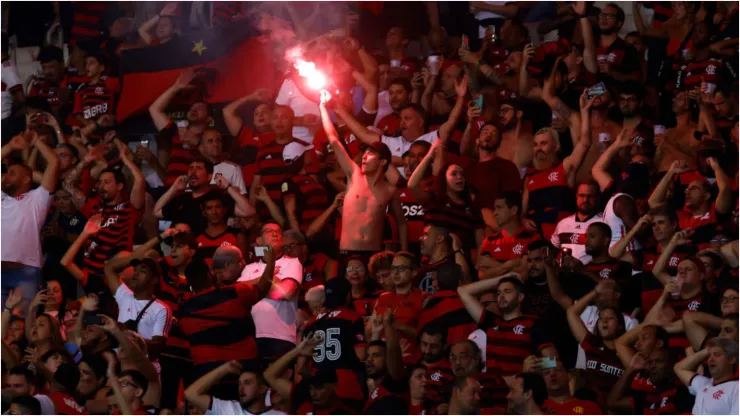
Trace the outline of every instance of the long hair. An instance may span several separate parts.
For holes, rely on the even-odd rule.
[[[60,349],[64,348],[64,342],[62,337],[61,328],[58,320],[47,314],[43,313],[36,318],[43,318],[47,320],[50,326],[50,338],[49,342],[50,346],[50,349]]]
[[[618,325],[618,329],[614,339],[618,338],[626,332],[625,320],[624,319],[621,312],[616,308],[610,306],[604,308],[599,311],[599,317],[596,322],[595,331],[594,331],[598,338],[603,342],[603,338],[601,334],[599,334],[598,326],[601,318],[601,312],[608,310],[610,310],[615,314]]]
[[[446,199],[448,198],[447,193],[448,189],[446,179],[446,174],[450,167],[455,166],[463,167],[455,163],[446,163],[435,179],[434,186],[434,190],[436,197]],[[472,205],[472,194],[469,182],[465,176],[465,172],[463,168],[463,175],[465,178],[465,184],[463,190],[458,195],[468,207]]]

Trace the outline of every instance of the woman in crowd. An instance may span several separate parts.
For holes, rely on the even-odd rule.
[[[358,256],[349,258],[346,268],[346,277],[351,285],[351,293],[352,305],[359,315],[368,317],[372,315],[373,306],[377,298],[377,286],[376,282],[368,278],[368,271],[361,257]]]

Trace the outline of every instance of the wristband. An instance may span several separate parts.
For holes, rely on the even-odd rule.
[[[6,305],[4,308],[3,306],[3,312],[7,312],[12,313],[12,309],[7,307]]]

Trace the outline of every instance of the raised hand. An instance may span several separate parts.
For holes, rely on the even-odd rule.
[[[524,47],[522,56],[523,62],[522,60],[522,65],[526,66],[532,58],[534,56],[536,49],[532,43],[529,43]]]
[[[635,226],[638,230],[642,230],[651,226],[653,220],[651,215],[650,214],[646,214],[639,218],[639,219]]]
[[[106,351],[102,354],[108,364],[106,374],[109,379],[115,378],[117,377],[116,370],[117,359],[114,353],[110,351]]]
[[[416,90],[420,90],[424,88],[424,74],[421,72],[415,72],[411,80],[412,87]]]
[[[142,160],[149,162],[153,161],[156,157],[152,151],[149,148],[138,145],[136,148],[135,153],[136,157]]]
[[[333,204],[336,207],[338,207],[342,205],[345,197],[346,195],[346,190],[345,192],[341,192],[336,195],[334,199]]]
[[[182,175],[177,178],[172,186],[173,189],[178,192],[181,192],[185,190],[187,186],[188,182],[188,178],[186,175]]]
[[[103,325],[100,325],[101,328],[108,332],[112,333],[118,331],[119,329],[117,321],[107,316],[103,315],[98,315],[103,321]]]
[[[684,229],[680,231],[676,232],[672,238],[678,245],[682,245],[689,244],[692,242],[690,237],[694,234],[695,230],[690,228]]]
[[[675,174],[678,174],[686,172],[691,169],[690,168],[688,162],[685,160],[675,160],[670,166],[669,171]]]
[[[579,103],[581,111],[588,111],[592,107],[594,100],[595,102],[596,97],[589,98],[587,92],[587,90],[584,90],[579,99]]]
[[[5,307],[12,310],[19,305],[22,300],[22,288],[18,287],[11,290],[9,295],[5,303]]]
[[[331,94],[326,90],[321,90],[320,95],[320,105],[325,106],[331,99]]]
[[[81,306],[83,311],[88,312],[92,312],[98,309],[99,301],[99,299],[97,295],[93,293],[92,293],[88,295],[87,296]]]
[[[272,263],[274,263],[275,259],[275,252],[271,246],[266,246],[266,248],[264,252],[263,262],[267,264]]]
[[[48,289],[45,289],[38,292],[32,301],[30,307],[32,309],[46,303],[48,299]]]
[[[714,170],[719,169],[717,168],[721,169],[721,167],[718,161],[715,157],[710,157],[706,159],[707,164]]]
[[[110,114],[104,114],[99,117],[97,121],[98,125],[107,127],[111,127],[115,125],[116,121],[114,116]]]
[[[584,16],[586,12],[586,2],[584,1],[576,1],[578,2],[574,2],[571,6],[573,10],[573,12],[580,16]]]
[[[455,79],[455,91],[458,97],[463,97],[467,94],[468,84],[468,78],[466,74],[459,82]]]
[[[435,84],[436,84],[436,76],[432,74],[430,70],[426,67],[425,66],[422,70],[423,77],[425,90],[429,91],[429,90],[433,89]]]
[[[222,367],[226,369],[228,374],[240,375],[241,374],[242,366],[239,362],[235,360],[232,360],[222,364]]]
[[[82,233],[87,236],[91,236],[96,234],[102,227],[102,217],[99,213],[89,218],[84,228]]]
[[[23,150],[29,147],[29,143],[25,138],[23,135],[15,135],[11,140],[9,144],[12,150]]]
[[[472,120],[480,116],[481,112],[481,109],[475,106],[469,106],[467,112],[467,116],[468,120]]]
[[[227,179],[223,176],[219,176],[215,178],[215,183],[217,187],[223,190],[227,190],[230,185]]]
[[[103,144],[99,144],[96,146],[91,148],[88,153],[84,156],[83,161],[88,164],[96,161],[101,159],[105,152],[105,148]]]
[[[255,198],[256,197],[258,201],[267,202],[270,198],[264,186],[259,186],[254,189]]]
[[[629,368],[636,371],[642,370],[646,368],[646,359],[643,354],[638,352],[632,358],[629,364]]]
[[[315,354],[314,350],[316,346],[323,342],[323,338],[317,334],[311,333],[300,343],[298,347],[300,355],[306,357],[313,357]]]
[[[194,88],[194,86],[190,85],[192,81],[196,76],[195,72],[191,68],[183,71],[175,82],[175,86],[181,89],[190,88]]]

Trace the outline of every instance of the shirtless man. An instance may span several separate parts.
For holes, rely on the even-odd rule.
[[[697,126],[692,119],[691,112],[689,108],[689,97],[687,92],[681,92],[672,100],[672,111],[676,114],[677,124],[675,128],[667,129],[665,135],[656,135],[654,141],[657,148],[655,156],[655,165],[658,166],[658,172],[667,172],[674,161],[679,160],[684,160],[688,162],[689,166],[696,166],[696,146],[701,142],[694,139],[694,134],[697,128]]]
[[[514,100],[503,101],[500,107],[500,113],[501,127],[503,132],[500,146],[496,152],[497,156],[513,162],[521,172],[525,172],[531,166],[534,154],[533,135],[529,132],[523,130],[523,111],[520,103]]]
[[[407,247],[405,231],[405,219],[394,185],[385,180],[385,172],[391,164],[391,152],[387,145],[377,140],[371,143],[362,158],[361,167],[357,165],[350,157],[338,137],[326,108],[330,96],[328,92],[322,90],[320,108],[323,126],[339,164],[345,172],[348,179],[342,214],[342,231],[340,241],[340,251],[346,253],[374,254],[382,249],[385,212],[390,203],[392,212],[398,223],[402,247]]]

